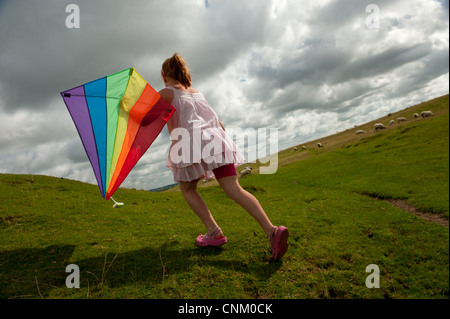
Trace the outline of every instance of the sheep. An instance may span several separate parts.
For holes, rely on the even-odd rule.
[[[394,125],[395,123],[395,121],[394,120],[390,120],[389,123],[389,125]]]
[[[399,117],[395,120],[397,120],[397,123],[404,122],[405,122],[408,120],[404,117]]]
[[[357,129],[356,134],[364,134],[367,133],[363,130],[358,130]]]
[[[323,146],[320,142],[318,144],[317,142],[317,146],[320,148],[323,148]]]
[[[375,130],[377,131],[381,129],[386,129],[386,127],[381,123],[376,123],[374,126]]]
[[[422,119],[423,118],[433,116],[433,112],[431,111],[425,111],[421,112]]]
[[[302,146],[302,150],[306,150],[308,148],[306,146]]]
[[[245,169],[240,172],[240,178],[241,178],[246,175],[250,175],[252,171],[252,168],[250,167],[246,167]]]
[[[296,151],[299,149],[296,147],[294,147],[293,150]]]
[[[414,118],[418,118],[419,116],[419,114],[418,113],[414,113]]]

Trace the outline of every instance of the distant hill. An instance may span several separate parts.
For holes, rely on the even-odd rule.
[[[157,188],[155,188],[148,191],[152,192],[160,192],[168,190],[178,185],[178,183],[175,183],[168,185]]]

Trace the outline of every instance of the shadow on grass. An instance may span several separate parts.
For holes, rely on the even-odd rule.
[[[80,282],[81,288],[89,286],[93,289],[100,289],[105,283],[110,287],[120,287],[133,283],[149,285],[160,284],[170,275],[191,272],[193,268],[202,267],[216,268],[222,273],[228,272],[230,276],[237,273],[244,273],[253,275],[259,280],[264,281],[270,278],[281,266],[281,262],[268,262],[248,263],[241,260],[234,260],[219,258],[223,251],[221,248],[175,248],[176,244],[167,243],[157,248],[148,247],[123,253],[108,252],[96,257],[72,261],[71,257],[76,246],[70,245],[57,245],[39,249],[21,249],[0,252],[0,298],[47,298],[55,288],[61,290],[66,288],[65,284],[68,273],[64,272],[68,264],[76,264],[80,270]]]
[[[0,298],[44,298],[52,289],[62,287],[65,283],[66,276],[65,269],[69,262],[75,248],[73,245],[53,245],[42,249],[28,248],[0,252]]]

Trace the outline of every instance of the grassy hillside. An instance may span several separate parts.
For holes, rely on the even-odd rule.
[[[381,132],[373,133],[373,123],[367,123],[365,136],[356,135],[353,129],[322,139],[324,149],[317,149],[313,140],[307,150],[294,152],[291,148],[280,153],[280,167],[275,175],[253,175],[242,179],[241,184],[256,196],[274,223],[287,225],[291,232],[290,249],[281,262],[271,262],[269,245],[257,223],[225,195],[216,185],[199,190],[230,241],[221,249],[199,249],[194,243],[196,236],[205,231],[200,221],[192,213],[179,192],[171,191],[159,193],[122,189],[117,190],[115,197],[126,204],[123,208],[113,210],[111,202],[102,200],[97,187],[79,182],[43,176],[23,175],[0,175],[0,298],[449,298],[449,228],[423,219],[379,199],[398,199],[411,207],[448,219],[449,205],[449,117],[447,96],[405,110],[390,117],[408,115],[408,123],[392,126]],[[81,274],[80,289],[65,288],[65,267],[71,263],[79,265]],[[368,289],[365,284],[368,264],[377,264],[380,269],[380,288]],[[411,114],[426,109],[435,112],[435,117],[414,119]]]
[[[447,113],[435,108],[440,115],[432,118],[416,119],[412,116],[414,109],[406,114],[411,114],[409,123],[389,127],[387,131],[369,134],[331,152],[323,151],[320,157],[304,161],[298,161],[293,165],[289,166],[289,175],[299,171],[306,170],[317,173],[309,174],[300,174],[301,183],[311,186],[326,186],[330,188],[345,188],[350,191],[382,198],[406,199],[414,206],[423,211],[442,214],[448,218],[449,205],[448,162],[449,147],[448,114],[448,96],[434,102],[440,106],[446,106]],[[427,106],[433,108],[434,104],[430,102]],[[371,122],[366,129],[370,133]],[[333,139],[329,138],[331,144]]]
[[[419,122],[423,120],[421,117],[417,118],[413,117],[415,113],[419,114],[423,111],[432,110],[435,116],[439,116],[448,112],[449,104],[449,94],[441,97],[409,107],[381,118],[363,124],[357,125],[353,128],[335,134],[297,145],[298,151],[293,150],[294,146],[279,153],[279,166],[283,166],[290,163],[331,151],[341,148],[349,144],[354,143],[375,135],[379,135],[380,131],[376,132],[374,129],[374,123],[381,123],[385,125],[386,129],[380,133],[388,131],[396,130],[400,127],[413,123]],[[408,121],[398,123],[396,119],[400,117],[405,117]],[[366,132],[365,134],[356,134],[357,130],[362,130]],[[317,144],[319,142],[323,144],[323,148],[318,149]],[[389,125],[389,120],[394,120],[395,125]],[[306,146],[308,150],[302,150],[301,146]]]

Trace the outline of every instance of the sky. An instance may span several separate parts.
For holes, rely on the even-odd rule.
[[[60,92],[133,66],[156,91],[165,88],[160,73],[162,62],[176,52],[183,56],[191,71],[193,87],[202,92],[226,127],[247,129],[276,128],[278,132],[278,146],[280,150],[344,130],[418,103],[449,93],[449,4],[448,0],[214,0],[129,0],[64,1],[58,0],[0,1],[0,173],[39,174],[67,178],[96,184],[93,172],[72,120],[61,97]],[[130,188],[151,189],[173,183],[172,172],[165,167],[170,144],[168,132],[164,129],[121,186]],[[79,28],[67,28],[66,19],[74,12],[65,10],[70,3],[79,7]]]

